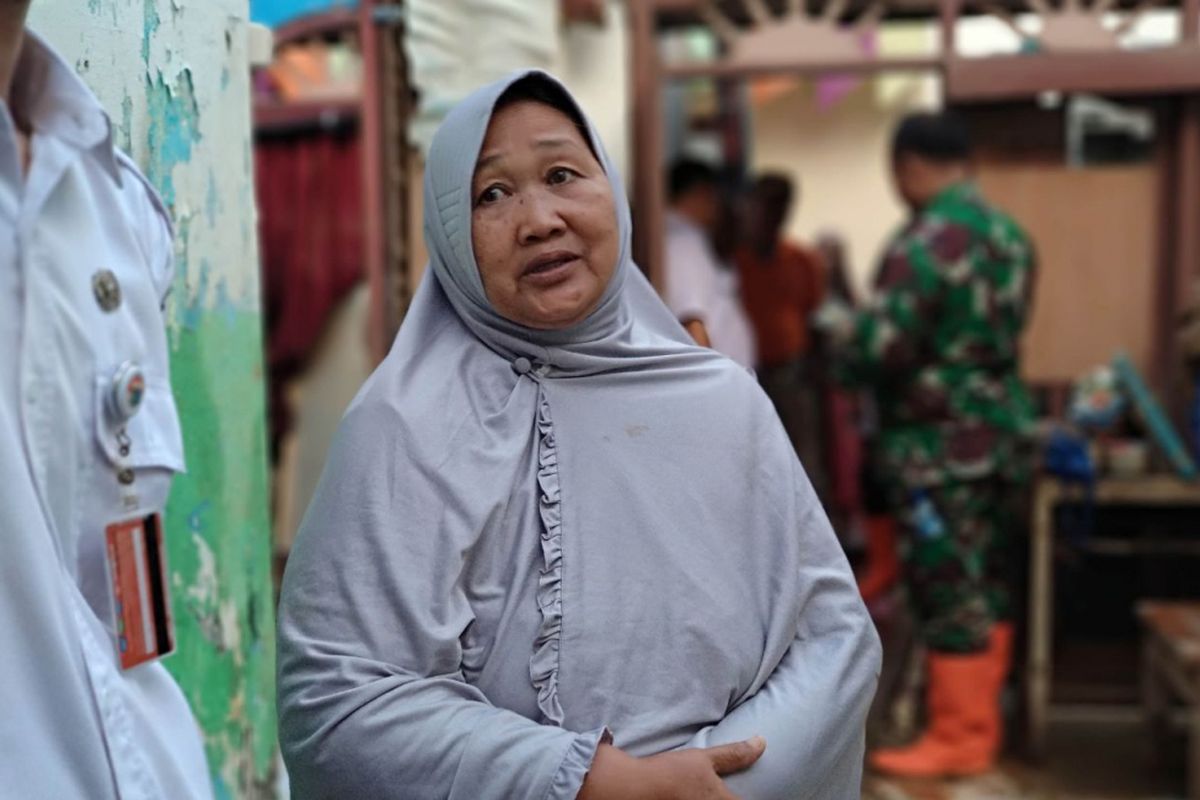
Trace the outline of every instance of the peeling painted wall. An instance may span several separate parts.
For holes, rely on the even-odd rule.
[[[179,649],[166,663],[181,683],[204,730],[218,800],[273,797],[271,778],[276,746],[273,697],[273,599],[270,570],[261,321],[251,161],[247,0],[34,0],[29,23],[72,62],[109,111],[117,145],[130,152],[162,194],[176,221],[176,280],[168,311],[173,383],[183,426],[189,473],[176,480],[167,513],[170,564]]]

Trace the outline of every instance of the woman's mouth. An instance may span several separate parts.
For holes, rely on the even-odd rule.
[[[553,251],[539,256],[527,262],[521,274],[522,279],[529,280],[538,284],[551,284],[563,279],[580,260],[580,256],[574,252],[566,251]]]

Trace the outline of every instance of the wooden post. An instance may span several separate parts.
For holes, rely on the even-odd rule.
[[[370,355],[374,361],[381,361],[386,352],[386,314],[387,296],[385,272],[384,191],[383,158],[383,102],[380,78],[381,62],[379,34],[375,21],[375,11],[379,4],[378,0],[362,0],[359,6],[359,33],[362,58],[363,84],[360,132],[363,178],[364,269],[370,293],[367,336]]]
[[[408,171],[409,167],[408,127],[410,98],[407,63],[403,45],[403,0],[391,0],[387,5],[381,7],[386,13],[377,10],[376,24],[379,35],[382,144],[384,245],[383,266],[384,304],[382,326],[381,358],[389,349],[410,301],[412,293],[408,261],[410,252],[408,235],[409,191]]]
[[[1157,633],[1143,618],[1141,674],[1141,690],[1144,716],[1149,742],[1149,756],[1154,766],[1159,766],[1163,761],[1162,755],[1167,745],[1167,735],[1169,731],[1169,716],[1170,710],[1168,693],[1161,674],[1162,664],[1161,646],[1157,639]]]
[[[950,59],[955,55],[956,42],[955,33],[956,25],[960,12],[961,0],[939,0],[939,10],[941,57],[944,61]]]
[[[1192,697],[1193,702],[1189,711],[1188,750],[1186,770],[1187,770],[1187,794],[1188,800],[1200,800],[1200,697]],[[1200,694],[1200,679],[1192,678],[1195,682],[1194,690]]]
[[[409,249],[408,233],[407,128],[409,97],[407,65],[403,49],[403,5],[401,0],[362,0],[359,11],[359,27],[363,64],[363,89],[360,133],[363,158],[365,269],[370,290],[370,307],[368,319],[368,344],[373,359],[378,362],[387,354],[411,296],[408,265]]]
[[[1158,392],[1169,415],[1178,424],[1183,420],[1185,393],[1177,390],[1178,366],[1177,323],[1184,299],[1190,296],[1191,286],[1200,276],[1200,230],[1196,222],[1200,217],[1200,95],[1188,94],[1173,103],[1177,112],[1172,115],[1167,129],[1167,157],[1159,162],[1168,168],[1163,172],[1165,187],[1162,212],[1167,221],[1167,235],[1162,244],[1166,256],[1161,263],[1156,297],[1154,374],[1151,382]]]
[[[662,70],[656,34],[656,3],[652,0],[628,0],[632,61],[631,75],[634,122],[634,175],[633,186],[634,258],[657,289],[662,290],[663,248],[665,233],[664,151],[663,91]]]
[[[1030,756],[1041,759],[1045,754],[1047,715],[1050,698],[1052,667],[1054,594],[1053,585],[1053,570],[1054,510],[1059,496],[1058,485],[1053,479],[1044,478],[1036,481],[1033,498],[1030,552],[1030,571],[1031,595],[1029,609],[1029,637],[1026,682],[1026,708],[1027,742]]]

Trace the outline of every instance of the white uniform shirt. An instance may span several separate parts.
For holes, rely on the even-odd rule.
[[[680,321],[696,319],[704,324],[714,349],[724,354],[743,366],[753,368],[757,357],[753,330],[741,304],[738,277],[734,269],[724,269],[718,264],[717,257],[703,230],[684,216],[669,210],[666,217],[665,278],[665,302]]]
[[[183,468],[180,430],[169,382],[167,346],[161,304],[172,280],[171,235],[165,212],[131,162],[113,150],[108,117],[68,65],[35,36],[27,36],[14,83],[11,108],[32,128],[32,160],[26,176],[20,169],[12,114],[0,103],[0,548],[0,639],[5,645],[0,664],[0,796],[16,798],[67,800],[198,800],[212,797],[200,734],[180,689],[160,663],[150,663],[122,672],[118,666],[104,544],[106,525],[162,509],[173,473]],[[146,374],[144,402],[128,424],[138,508],[126,511],[116,473],[116,429],[103,409],[115,370],[123,361],[136,361]],[[121,303],[109,313],[101,308],[92,288],[93,274],[110,269],[120,285]]]

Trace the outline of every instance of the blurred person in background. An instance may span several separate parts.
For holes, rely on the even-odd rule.
[[[893,136],[892,163],[895,185],[913,216],[892,241],[878,275],[875,299],[859,312],[831,302],[817,315],[834,340],[841,368],[847,377],[874,390],[881,419],[877,451],[895,514],[903,526],[907,589],[927,655],[927,730],[912,746],[874,751],[869,762],[878,771],[908,777],[962,776],[992,768],[1003,740],[999,699],[1010,666],[1012,637],[1008,549],[1029,475],[1028,440],[1034,409],[1018,370],[1019,338],[1027,320],[1035,261],[1031,243],[1015,222],[986,203],[970,180],[970,142],[964,122],[949,114],[919,114],[904,119]]]
[[[162,305],[172,284],[173,252],[170,222],[161,201],[127,156],[114,149],[111,120],[71,66],[25,26],[29,0],[0,1],[0,293],[0,523],[5,547],[0,559],[0,638],[7,648],[0,664],[0,703],[7,717],[0,730],[0,795],[16,798],[204,800],[212,794],[201,736],[183,693],[156,657],[170,648],[169,587],[151,554],[170,537],[158,535],[172,475],[183,468],[181,435],[169,381],[168,348]]]
[[[844,527],[836,527],[849,549],[860,553],[864,560],[856,569],[860,591],[870,610],[876,611],[875,602],[883,598],[896,583],[900,571],[897,558],[895,521],[890,512],[879,474],[870,457],[877,433],[878,414],[872,392],[842,385],[837,379],[836,342],[819,329],[814,332],[817,369],[824,394],[826,419],[826,452],[830,478],[830,501],[827,507],[832,519],[843,522]],[[857,309],[861,304],[851,280],[844,239],[835,232],[824,232],[817,238],[816,247],[826,271],[826,301]]]
[[[812,358],[811,315],[821,303],[824,289],[823,269],[817,252],[784,238],[784,228],[791,212],[794,194],[792,181],[782,174],[768,173],[756,179],[745,208],[744,239],[736,254],[743,303],[754,330],[757,347],[757,373],[760,382],[774,406],[821,499],[828,504],[828,472],[824,457],[820,386]]]
[[[683,159],[673,164],[669,174],[669,207],[666,217],[664,301],[698,344],[715,349],[748,369],[755,366],[755,344],[754,333],[742,307],[737,273],[718,256],[715,245],[720,224],[725,216],[717,172],[710,166],[694,159]]]
[[[826,502],[826,508],[840,536],[849,549],[857,548],[861,540],[861,477],[863,454],[859,392],[842,386],[832,378],[832,355],[829,340],[817,330],[813,330],[810,357],[811,371],[819,397],[820,417],[824,421],[817,433],[822,437],[822,450],[829,486]],[[818,237],[814,248],[824,274],[825,296],[855,308],[858,304],[851,284],[845,257],[845,245],[840,236],[826,231]]]

